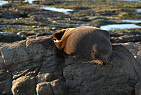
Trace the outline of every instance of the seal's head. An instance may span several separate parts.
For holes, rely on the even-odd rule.
[[[53,33],[51,37],[54,42],[59,42],[60,39],[61,41],[62,35],[63,37],[65,30],[66,32],[66,29],[62,29],[64,30],[61,30],[57,32]]]
[[[67,28],[69,29],[64,29],[57,32],[53,33],[51,37],[55,44],[58,49],[64,49],[66,44],[66,42],[68,38],[71,34],[71,32],[69,32],[75,28]]]

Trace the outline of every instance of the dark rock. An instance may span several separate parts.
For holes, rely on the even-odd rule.
[[[27,33],[26,36],[33,36],[37,34],[34,33]]]
[[[107,16],[118,15],[117,10],[107,10],[105,11],[101,11],[96,14],[98,15]]]
[[[17,35],[22,35],[27,36],[27,33],[25,32],[18,32]]]
[[[7,4],[4,6],[3,4],[3,7],[7,7],[8,5],[8,8],[4,8],[0,10],[0,14],[1,12],[0,17],[3,18],[15,18],[24,17],[28,17],[30,12],[32,11],[30,10],[28,10],[20,8],[12,7],[15,6],[11,4]]]
[[[12,16],[4,15],[0,15],[0,18],[15,18]]]
[[[141,35],[134,35],[132,36],[125,36],[115,37],[111,38],[111,41],[114,43],[120,43],[133,42],[137,42],[141,41]]]
[[[4,4],[3,3],[2,8],[5,8],[16,7],[12,4]]]
[[[43,5],[52,5],[61,3],[63,1],[49,1],[45,2],[42,2]]]
[[[19,18],[20,17],[20,13],[18,12],[7,11],[0,14],[1,19],[2,18]]]
[[[128,9],[122,9],[119,11],[126,12],[134,12],[134,10]]]
[[[44,82],[37,84],[37,89],[36,87],[37,91],[37,95],[46,95],[44,94],[51,95],[67,95],[63,92],[65,92],[64,89],[65,91],[63,84],[63,82],[62,84],[60,80],[55,80],[51,82]]]
[[[28,15],[29,13],[23,11],[21,12],[20,13],[20,17],[28,17]]]
[[[116,37],[123,36],[125,34],[114,33],[116,32],[110,32],[110,37]]]
[[[0,34],[0,39],[3,39],[3,34]]]
[[[124,94],[130,95],[134,95],[135,91],[134,90],[134,86],[137,82],[141,78],[140,75],[141,74],[140,69],[141,64],[136,61],[132,55],[127,49],[122,46],[113,46],[113,54],[110,61],[108,65],[102,66],[96,65],[92,62],[88,62],[85,60],[78,61],[79,57],[70,57],[67,59],[65,61],[66,66],[63,71],[63,74],[66,81],[66,85],[70,88],[67,89],[69,89],[68,93],[71,95],[94,95],[92,94],[99,95],[103,95],[103,93],[107,94],[116,95],[126,95]],[[131,66],[132,63],[136,63],[136,66]],[[140,73],[137,74],[136,71],[139,72],[140,72]],[[132,68],[132,71],[129,70],[131,70]],[[139,65],[139,69],[138,67]]]
[[[22,95],[20,94],[25,95],[26,92],[26,95],[36,95],[35,86],[36,88],[36,82],[35,77],[25,76],[23,76],[15,80],[14,79],[12,85],[12,89],[11,89],[13,94],[16,95]]]
[[[11,90],[12,84],[12,74],[11,76],[10,72],[8,72],[4,70],[5,71],[0,70],[0,95],[11,95],[12,94]]]
[[[113,49],[112,53],[113,53],[110,59],[109,63],[103,66],[95,64],[92,60],[84,59],[79,56],[73,55],[69,55],[61,54],[61,51],[57,56],[54,47],[54,43],[50,37],[43,36],[41,37],[36,37],[36,39],[32,39],[26,40],[21,41],[10,44],[4,44],[0,49],[0,53],[1,51],[0,57],[3,61],[7,68],[5,68],[6,70],[0,69],[0,94],[6,94],[10,95],[12,89],[12,94],[17,95],[44,95],[42,94],[54,95],[103,95],[103,93],[110,95],[134,95],[140,93],[141,87],[140,88],[141,70],[141,65],[134,57],[124,46],[120,45],[113,45]],[[57,57],[61,55],[64,57]],[[6,72],[8,70],[11,72]]]
[[[16,41],[15,43],[10,45],[11,44],[7,44],[3,47],[1,49],[2,54],[4,59],[3,59],[6,66],[8,66],[16,62],[15,61],[17,62],[15,63],[19,63],[23,61],[29,60],[28,54],[27,53],[25,49],[26,48],[25,45],[26,44],[24,40],[18,43]],[[20,57],[15,57],[18,56]],[[22,48],[19,48],[20,47]]]
[[[27,39],[36,39],[36,35],[32,35],[34,36],[28,36]]]
[[[136,84],[135,89],[135,95],[140,95],[141,93],[141,80],[140,82]]]
[[[127,48],[133,55],[136,60],[140,63],[141,63],[141,44],[137,44],[133,42],[130,42],[126,43],[113,43],[116,44],[121,44]]]
[[[40,1],[32,1],[32,4],[40,4]]]
[[[45,94],[50,95],[54,95],[53,92],[50,82],[44,82],[37,84],[37,89],[36,87],[37,91],[37,95],[47,95]]]
[[[25,37],[18,35],[15,33],[4,33],[6,34],[1,34],[1,38],[0,41],[5,42],[13,42],[22,40],[27,39]]]
[[[95,26],[99,26],[111,24],[116,24],[116,22],[110,20],[104,19],[94,19],[96,20],[91,20],[93,21],[89,22],[89,24],[93,24]]]
[[[76,7],[72,9],[76,10],[83,10],[92,9],[89,7]]]
[[[51,33],[39,33],[36,35],[37,37],[40,36],[51,35],[53,34]]]

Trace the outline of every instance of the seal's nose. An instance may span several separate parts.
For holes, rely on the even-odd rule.
[[[106,65],[106,62],[103,62],[103,65]]]

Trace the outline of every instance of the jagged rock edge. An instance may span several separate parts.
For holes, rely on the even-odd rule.
[[[5,68],[8,70],[8,68],[5,63],[4,57],[2,51],[0,49],[0,53],[2,57],[3,62],[2,63],[2,64],[4,67]]]

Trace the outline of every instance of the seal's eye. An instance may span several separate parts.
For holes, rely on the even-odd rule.
[[[104,61],[102,65],[106,65],[106,61],[105,63]]]

